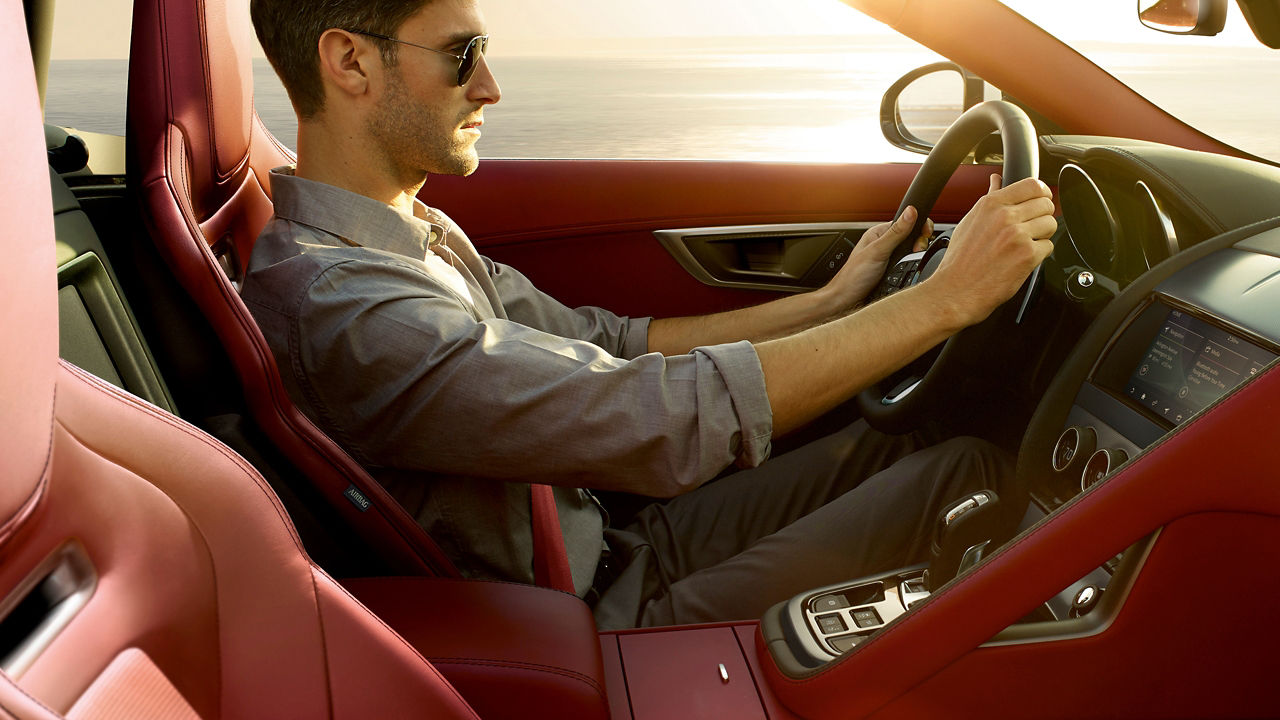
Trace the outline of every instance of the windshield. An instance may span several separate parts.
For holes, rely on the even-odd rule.
[[[1268,49],[1256,40],[1235,3],[1231,2],[1224,32],[1212,37],[1168,35],[1141,26],[1133,0],[1077,0],[1049,3],[1042,0],[1003,0],[1004,4],[1063,41],[1140,94],[1188,124],[1236,148],[1273,161],[1280,161],[1280,133],[1275,130],[1280,101],[1273,89],[1280,86],[1280,51]]]

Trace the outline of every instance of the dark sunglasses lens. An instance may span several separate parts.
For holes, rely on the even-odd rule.
[[[464,85],[471,79],[478,64],[479,56],[486,51],[488,43],[488,37],[482,36],[477,36],[470,41],[463,54],[458,71],[458,86]]]

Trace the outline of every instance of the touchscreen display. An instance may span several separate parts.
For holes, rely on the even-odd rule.
[[[1126,387],[1126,393],[1149,412],[1177,424],[1220,397],[1249,377],[1258,373],[1277,356],[1226,331],[1177,310],[1172,310],[1132,374]]]

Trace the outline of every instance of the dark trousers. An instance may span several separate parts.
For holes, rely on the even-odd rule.
[[[749,470],[740,471],[665,503],[646,506],[627,528],[606,530],[606,540],[620,569],[593,609],[600,629],[758,619],[768,607],[807,590],[925,561],[933,523],[941,508],[963,494],[982,489],[1000,490],[1014,475],[1010,457],[987,442],[963,437],[923,449],[919,437],[881,435],[863,421]]]

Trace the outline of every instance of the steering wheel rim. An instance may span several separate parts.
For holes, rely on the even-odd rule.
[[[894,217],[899,218],[908,206],[914,206],[918,213],[915,227],[891,255],[886,270],[886,278],[902,258],[910,252],[942,190],[961,163],[977,144],[993,132],[999,132],[1003,146],[1002,187],[1039,174],[1039,156],[1036,130],[1023,109],[1004,101],[988,101],[970,108],[944,133],[928,156],[910,185]],[[915,384],[897,379],[898,373],[872,385],[858,395],[858,405],[863,417],[879,431],[902,434],[916,428],[920,420],[937,404],[940,390],[948,380],[946,371],[962,353],[960,347],[972,329],[966,329],[946,340],[936,358]],[[1034,276],[1020,302],[1025,310],[1035,283]]]

